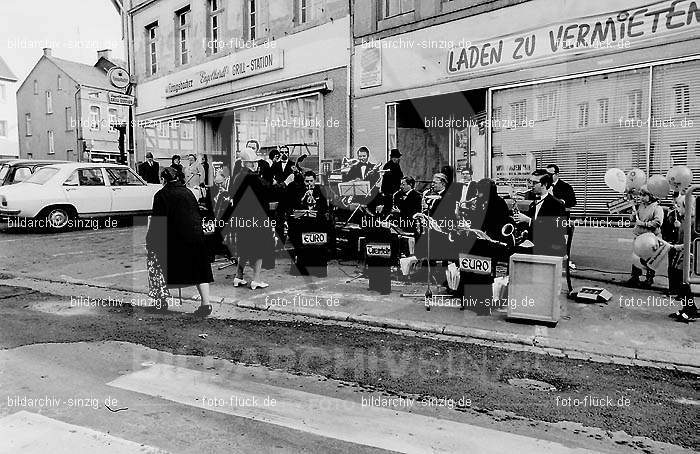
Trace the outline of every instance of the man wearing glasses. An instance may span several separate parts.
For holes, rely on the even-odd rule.
[[[538,169],[532,173],[528,181],[532,193],[536,196],[536,200],[531,204],[526,214],[519,212],[515,214],[514,218],[516,222],[528,223],[529,238],[534,244],[532,253],[540,255],[564,256],[566,252],[565,234],[566,230],[566,213],[564,205],[554,198],[550,190],[553,184],[553,176],[544,169]]]

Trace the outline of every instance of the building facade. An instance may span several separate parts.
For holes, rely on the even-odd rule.
[[[252,139],[260,144],[260,157],[266,157],[269,150],[287,146],[292,159],[303,154],[309,155],[304,165],[316,169],[339,164],[349,145],[348,102],[350,36],[348,2],[340,0],[293,1],[281,0],[134,0],[121,4],[131,73],[136,82],[135,132],[137,160],[142,160],[146,152],[152,152],[155,158],[167,162],[172,155],[206,154],[213,163],[230,169],[237,154]]]
[[[17,78],[6,63],[2,57],[0,57],[0,158],[7,157],[17,157],[19,152],[18,138],[16,116],[16,109],[14,93],[16,88]]]
[[[404,171],[425,180],[443,164],[473,168],[475,177],[493,176],[504,193],[522,190],[530,170],[552,163],[560,165],[563,178],[571,183],[579,197],[577,215],[608,215],[607,202],[619,196],[605,187],[603,176],[607,168],[641,168],[648,174],[664,174],[672,165],[683,164],[693,168],[696,182],[700,180],[700,17],[700,5],[694,1],[604,0],[551,2],[547,0],[518,1],[446,0],[405,1],[379,0],[356,0],[353,23],[353,148],[368,145],[376,160],[385,160],[389,149],[397,145],[404,155]]]
[[[108,50],[99,51],[96,65],[92,66],[57,58],[52,55],[52,50],[47,48],[42,56],[28,75],[17,91],[17,117],[19,131],[20,157],[25,158],[67,160],[71,161],[116,162],[120,161],[120,141],[123,145],[129,109],[124,105],[124,91],[110,84],[108,70],[117,65],[112,61]]]

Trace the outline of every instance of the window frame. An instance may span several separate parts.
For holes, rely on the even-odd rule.
[[[34,95],[38,95],[39,93],[39,89],[38,82],[36,79],[33,81]]]
[[[404,0],[382,0],[379,2],[380,8],[380,16],[381,20],[385,20],[394,18],[402,16],[408,14],[415,13],[416,9],[416,0],[411,0],[413,5],[412,9],[403,11],[403,6]],[[397,1],[399,6],[400,12],[393,14],[389,11],[392,1]]]
[[[7,120],[0,120],[0,138],[7,138],[8,136],[8,129],[9,125]]]
[[[32,136],[32,122],[31,113],[25,113],[25,136],[30,137],[28,136]]]
[[[246,29],[248,41],[254,41],[259,38],[257,31],[259,24],[258,18],[259,14],[259,5],[257,0],[247,0],[245,4],[246,4],[246,17],[247,23]]]
[[[598,104],[598,125],[604,125],[609,124],[609,98],[600,98],[597,100]]]
[[[297,26],[305,25],[314,23],[322,19],[326,11],[327,4],[326,0],[295,0],[295,22]],[[309,12],[312,12],[313,16],[309,17]],[[320,5],[320,11],[317,11],[319,3]]]
[[[527,99],[520,99],[522,100],[515,101],[510,103],[511,111],[511,115],[512,121],[515,125],[519,126],[526,122],[527,118]],[[519,117],[518,115],[520,114],[519,110],[522,105],[522,121],[518,121]]]
[[[90,124],[89,129],[92,131],[99,131],[100,129],[101,117],[101,110],[99,106],[91,105],[90,107],[89,114]],[[97,122],[93,121],[93,114],[96,112],[97,114]],[[95,110],[92,109],[96,109],[96,111]]]
[[[58,75],[57,76],[57,91],[62,91],[62,78],[60,74]]]
[[[48,154],[51,155],[55,155],[55,134],[53,130],[49,130],[47,131],[48,143],[48,148],[49,146]]]
[[[690,115],[690,86],[684,83],[673,85],[674,95],[674,113],[677,115]]]
[[[630,120],[642,120],[643,93],[641,89],[635,89],[628,93],[627,98],[627,118]]]
[[[7,101],[7,86],[4,82],[0,82],[0,103],[6,103]]]
[[[118,133],[118,130],[116,126],[118,119],[119,113],[117,108],[108,108],[108,129],[107,127],[108,132],[113,133]],[[111,113],[114,112],[114,114]]]
[[[52,93],[50,90],[46,90],[46,114],[53,114],[53,106]]]
[[[158,21],[145,26],[146,34],[146,39],[147,49],[146,53],[147,57],[147,74],[151,76],[157,74],[158,70],[158,53],[157,55],[158,47],[157,45],[158,41]]]
[[[225,16],[222,0],[207,0],[207,32],[209,39],[209,44],[207,47],[207,51],[209,55],[213,55],[219,53],[221,49],[219,45],[221,38],[221,32],[223,28],[222,21]],[[217,25],[213,25],[215,21]]]
[[[589,102],[584,102],[577,104],[577,129],[583,129],[589,127],[590,123],[590,107]]]
[[[189,5],[176,11],[176,37],[175,41],[176,47],[176,62],[177,66],[184,66],[190,63],[191,59],[189,44],[190,44],[190,24],[191,10]]]
[[[63,110],[65,110],[66,122],[65,127],[66,125],[66,131],[70,131],[74,130],[73,119],[72,110],[72,106],[68,106]]]

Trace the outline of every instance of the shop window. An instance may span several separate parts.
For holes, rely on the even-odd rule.
[[[526,100],[522,100],[517,102],[511,103],[511,117],[512,121],[517,125],[522,125],[526,123],[527,117],[527,107]]]
[[[48,132],[48,154],[52,155],[55,154],[54,133],[54,131],[50,130]]]
[[[208,4],[209,8],[208,21],[208,36],[210,41],[207,49],[210,54],[215,54],[219,52],[220,48],[220,35],[222,27],[223,9],[222,0],[209,0]]]
[[[157,46],[158,28],[158,23],[156,22],[146,27],[147,41],[147,53],[148,59],[147,66],[149,75],[156,75],[158,68]]]
[[[397,16],[415,11],[415,0],[381,0],[382,14],[382,18],[385,19],[396,16]]]
[[[31,114],[27,113],[26,115],[25,113],[25,135],[27,136],[31,136],[32,134],[32,123]]]
[[[609,120],[609,98],[598,99],[598,107],[599,117],[598,115],[599,124],[603,125],[604,124],[608,124]]]
[[[688,115],[690,112],[690,92],[688,84],[681,84],[674,86],[675,113],[679,115]]]
[[[185,65],[189,63],[190,56],[189,45],[189,25],[190,9],[189,6],[180,10],[176,13],[177,21],[177,27],[176,31],[177,41],[177,63],[180,65]]]
[[[577,128],[586,128],[589,124],[589,103],[582,103],[578,105],[578,117]]]
[[[322,17],[325,5],[325,0],[297,0],[296,19],[297,24],[304,24],[318,20]]]
[[[638,120],[642,119],[642,90],[634,90],[628,94],[628,111],[627,115],[628,119],[633,120]]]
[[[169,159],[172,155],[177,154],[182,156],[194,152],[194,128],[195,120],[191,119],[150,122],[139,126],[137,133],[142,137],[142,141],[144,148],[144,153],[149,152],[153,153],[155,159]]]

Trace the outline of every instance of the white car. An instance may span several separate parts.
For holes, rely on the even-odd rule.
[[[0,187],[0,218],[7,218],[8,224],[14,219],[24,219],[31,222],[22,226],[46,228],[58,230],[81,224],[80,220],[111,216],[144,215],[150,214],[154,195],[162,186],[158,184],[148,184],[130,168],[124,165],[101,163],[77,163],[54,164],[39,168],[30,178],[19,184]]]

